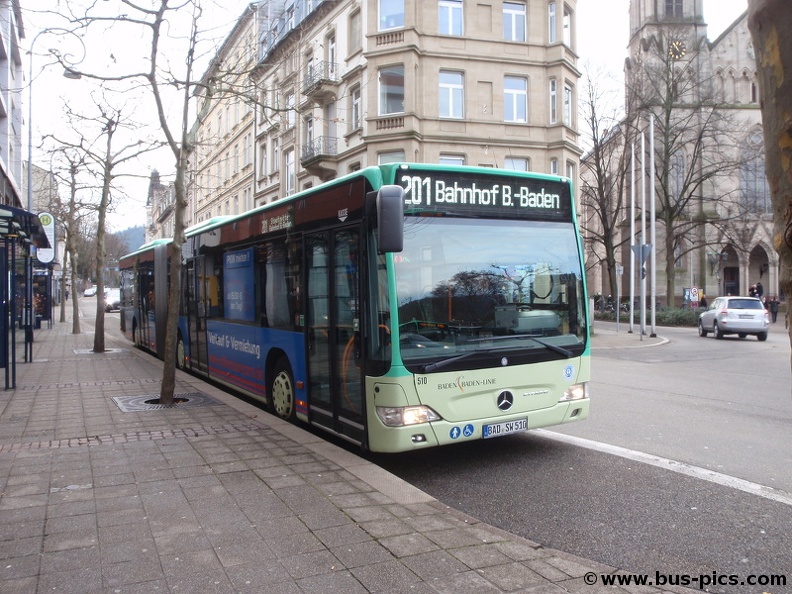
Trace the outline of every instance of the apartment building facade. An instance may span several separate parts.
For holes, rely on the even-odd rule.
[[[193,170],[187,183],[190,200],[188,225],[271,202],[367,166],[396,161],[462,164],[538,171],[577,178],[580,152],[577,128],[577,88],[580,77],[575,50],[575,1],[513,0],[484,4],[463,0],[420,1],[416,0],[264,0],[247,6],[202,79],[199,89],[199,114],[194,129]]]
[[[19,0],[5,0],[0,3],[0,76],[0,173],[2,193],[2,204],[21,208],[26,202],[21,194],[23,158],[22,151],[23,119],[21,94],[27,83],[24,79],[20,41],[25,35],[20,4]]]

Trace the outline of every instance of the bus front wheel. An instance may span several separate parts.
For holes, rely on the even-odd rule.
[[[286,420],[291,421],[295,418],[295,394],[293,378],[289,364],[285,358],[281,358],[276,364],[273,369],[273,373],[268,396],[269,404],[274,413],[281,418]]]
[[[177,368],[181,370],[185,370],[186,366],[186,360],[184,342],[182,337],[180,333],[177,339],[176,350],[176,362]]]

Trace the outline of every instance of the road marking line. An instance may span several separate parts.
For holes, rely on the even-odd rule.
[[[668,470],[691,477],[707,481],[792,506],[792,494],[770,487],[700,467],[638,451],[604,443],[536,428],[535,432],[550,439],[593,450],[614,455]]]

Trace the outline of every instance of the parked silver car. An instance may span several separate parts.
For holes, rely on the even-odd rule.
[[[110,312],[120,310],[120,302],[121,300],[120,289],[116,288],[105,289],[105,295],[104,299],[105,311]]]
[[[769,318],[768,313],[760,299],[753,297],[728,296],[715,298],[706,310],[699,315],[698,326],[699,336],[706,337],[711,331],[719,340],[728,334],[736,334],[741,338],[745,338],[748,334],[755,335],[760,342],[767,339],[769,327]]]

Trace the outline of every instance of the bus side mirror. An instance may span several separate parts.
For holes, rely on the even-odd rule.
[[[377,193],[376,203],[377,211],[378,245],[378,253],[395,252],[401,252],[403,248],[404,224],[404,190],[401,186],[393,185],[385,185]]]

